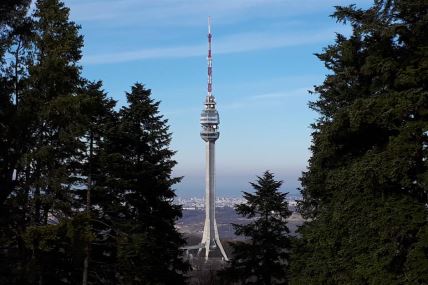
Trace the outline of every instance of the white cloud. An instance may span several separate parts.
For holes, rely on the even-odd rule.
[[[214,54],[223,54],[252,51],[310,44],[324,41],[328,39],[333,39],[335,33],[331,30],[326,31],[308,33],[304,35],[300,34],[277,34],[256,32],[254,33],[247,33],[232,35],[217,39],[213,47]],[[206,44],[198,44],[194,45],[170,47],[148,48],[137,50],[100,54],[86,55],[82,61],[86,64],[101,64],[125,62],[138,60],[162,58],[181,58],[197,56],[202,56],[206,54]]]
[[[280,99],[286,97],[297,96],[301,96],[305,94],[308,94],[308,90],[309,90],[313,89],[308,87],[306,88],[300,88],[293,90],[267,93],[255,95],[250,97],[250,99],[255,100],[263,100],[276,99]]]
[[[206,18],[206,16],[211,15],[217,19],[221,19],[222,23],[238,21],[249,16],[266,17],[278,16],[279,15],[284,16],[288,15],[293,16],[304,14],[308,14],[318,10],[328,8],[332,10],[334,5],[348,5],[356,1],[348,0],[303,0],[299,1],[293,0],[220,0],[213,1],[199,0],[97,0],[93,1],[89,0],[65,0],[66,4],[70,6],[73,19],[77,21],[100,21],[107,24],[111,23],[118,24],[136,24],[153,25],[157,26],[162,25],[200,25],[200,18]],[[359,5],[372,2],[369,0],[359,0]]]
[[[215,53],[229,53],[250,51],[276,48],[293,46],[297,46],[319,42],[333,37],[334,33],[331,29],[326,31],[314,32],[308,32],[304,34],[274,34],[267,32],[246,33],[237,35],[232,35],[218,40],[218,44],[215,45]]]
[[[308,88],[300,88],[289,90],[280,91],[247,96],[239,97],[241,98],[237,101],[228,102],[224,103],[220,103],[218,109],[221,110],[231,110],[246,108],[250,106],[257,105],[261,103],[273,102],[277,102],[283,100],[287,98],[298,96],[309,96],[308,91],[312,88],[306,87]],[[190,107],[177,109],[166,110],[164,113],[167,118],[174,116],[178,116],[187,115],[190,113],[197,113],[204,107],[201,105],[195,105]]]
[[[210,1],[192,0],[184,1],[180,0],[156,1],[123,0],[119,1],[87,1],[79,3],[74,1],[68,3],[72,9],[72,16],[79,21],[102,21],[119,20],[123,23],[135,23],[135,22],[147,24],[153,23],[157,26],[160,24],[171,24],[178,25],[196,23],[195,16],[202,14],[204,18],[208,15],[207,13],[220,16],[236,13],[240,14],[242,12],[252,8],[257,5],[269,5],[273,2],[279,2],[276,0],[242,0],[226,1],[222,0],[216,1]]]
[[[299,88],[291,90],[287,90],[274,92],[259,94],[246,97],[242,97],[239,101],[236,101],[228,103],[220,104],[219,109],[237,109],[246,108],[253,105],[258,105],[261,103],[268,103],[277,102],[285,99],[290,97],[299,96],[308,96],[308,91],[312,88]]]
[[[159,58],[172,58],[187,57],[203,55],[205,50],[203,45],[199,46],[196,45],[192,46],[170,47],[150,48],[132,51],[128,51],[111,53],[92,55],[88,55],[82,60],[86,64],[97,64],[114,63],[131,61],[148,59]]]

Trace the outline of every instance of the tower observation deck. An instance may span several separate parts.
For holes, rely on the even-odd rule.
[[[219,115],[216,109],[215,105],[216,105],[214,96],[211,95],[206,97],[205,105],[205,109],[201,112],[201,116],[200,121],[202,128],[201,133],[201,138],[206,142],[215,142],[219,137],[219,132],[218,128],[219,122]]]

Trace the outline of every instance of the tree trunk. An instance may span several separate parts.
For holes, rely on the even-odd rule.
[[[86,200],[86,209],[88,221],[88,228],[89,232],[91,230],[90,226],[91,210],[90,212],[91,203],[91,199],[92,177],[92,167],[93,145],[93,133],[91,130],[90,134],[89,155],[89,159],[88,163],[89,165],[88,182],[88,186]],[[90,259],[90,240],[88,239],[86,243],[85,252],[85,257],[83,267],[83,276],[82,285],[87,285],[88,279],[89,257]]]

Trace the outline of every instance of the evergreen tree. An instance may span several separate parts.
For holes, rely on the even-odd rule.
[[[86,239],[85,243],[82,284],[88,284],[89,272],[98,272],[97,276],[101,276],[102,269],[94,263],[90,264],[92,244],[96,235],[100,234],[102,231],[97,224],[97,215],[94,211],[92,200],[92,190],[104,175],[102,172],[101,158],[104,148],[103,142],[106,138],[108,129],[115,120],[117,114],[113,109],[117,102],[109,98],[106,93],[101,89],[103,84],[99,81],[97,82],[90,82],[86,84],[83,98],[81,104],[82,118],[85,129],[85,133],[82,139],[85,143],[85,152],[81,172],[82,181],[84,190],[79,190],[80,198],[75,202],[77,208],[85,203],[85,212],[86,234],[81,238]],[[100,245],[101,243],[99,239],[95,242],[99,245],[95,248],[101,248],[105,253],[109,249]],[[100,282],[100,278],[93,278]]]
[[[26,220],[26,203],[27,197],[18,191],[21,182],[17,179],[17,170],[23,157],[23,146],[26,141],[25,133],[17,98],[24,88],[24,82],[28,75],[28,54],[31,31],[31,19],[26,15],[31,1],[1,1],[0,6],[0,284],[13,284],[17,282],[13,278],[19,274],[20,266],[25,258],[24,243],[21,235],[25,228]]]
[[[69,10],[60,0],[38,0],[31,16],[26,16],[30,1],[6,1],[0,3],[0,152],[0,284],[184,284],[184,274],[189,268],[182,258],[180,248],[185,242],[173,226],[182,209],[172,203],[175,196],[172,186],[181,180],[170,176],[176,162],[171,158],[175,153],[168,148],[172,136],[168,131],[167,122],[158,112],[159,103],[150,98],[150,92],[140,84],[135,85],[128,97],[129,106],[114,112],[115,101],[108,98],[102,90],[101,82],[88,82],[81,78],[79,63],[83,39],[79,32],[79,26],[69,20]]]
[[[7,198],[13,191],[16,184],[15,171],[22,152],[21,148],[24,138],[21,138],[22,133],[19,128],[21,126],[18,109],[18,97],[20,92],[23,88],[23,82],[28,73],[27,60],[29,44],[29,40],[31,32],[31,20],[26,14],[29,7],[29,1],[5,1],[0,4],[0,209]]]
[[[290,243],[289,230],[285,219],[291,215],[286,198],[287,193],[282,193],[278,190],[282,186],[282,181],[276,181],[272,173],[266,171],[262,177],[258,177],[257,182],[250,185],[256,190],[254,194],[244,192],[245,203],[236,205],[235,209],[238,214],[253,221],[245,225],[234,224],[235,231],[236,235],[244,236],[247,240],[235,242],[231,244],[233,251],[230,265],[224,271],[220,273],[222,279],[243,284],[262,284],[266,285],[275,284],[288,284],[288,274]]]
[[[29,18],[26,15],[30,4],[30,0],[3,0],[0,4],[0,55],[1,63],[4,64],[5,60],[4,56],[8,49],[12,44],[14,35],[15,36],[23,34],[24,30],[30,28],[23,23],[29,24],[28,23]]]
[[[427,189],[428,71],[428,6],[425,1],[393,0],[376,0],[373,6],[366,10],[353,6],[336,8],[334,15],[339,22],[350,23],[352,27],[352,36],[337,35],[336,42],[317,55],[331,72],[322,85],[316,87],[315,92],[319,94],[319,99],[310,106],[321,114],[314,127],[312,151],[309,168],[301,177],[303,200],[300,205],[301,212],[309,219],[300,230],[302,238],[297,241],[292,260],[293,284],[428,284],[427,207]]]
[[[104,176],[93,186],[93,202],[99,207],[98,218],[102,223],[98,223],[98,227],[105,226],[98,238],[102,239],[108,250],[104,251],[112,264],[105,264],[103,273],[107,276],[113,276],[118,280],[113,284],[183,284],[185,280],[183,274],[188,270],[188,266],[182,259],[182,252],[179,248],[184,244],[184,240],[174,227],[175,222],[181,215],[181,207],[173,204],[175,194],[171,187],[182,179],[171,177],[172,169],[176,163],[172,158],[175,152],[169,149],[171,135],[168,131],[167,121],[158,113],[159,102],[155,102],[150,96],[152,92],[137,82],[127,94],[128,105],[119,111],[117,121],[109,128],[104,147],[104,153],[101,158]]]
[[[71,213],[70,196],[72,187],[78,180],[76,176],[84,145],[80,139],[84,131],[84,127],[79,116],[82,116],[80,108],[83,82],[80,76],[80,67],[78,63],[81,57],[81,48],[83,44],[83,38],[78,33],[79,27],[68,19],[70,10],[57,0],[41,0],[36,2],[36,8],[34,12],[35,23],[34,42],[34,60],[29,69],[29,89],[22,100],[23,110],[28,116],[31,136],[28,148],[28,158],[31,162],[30,179],[32,183],[34,204],[33,220],[35,225],[47,224],[48,218],[52,214],[57,220]]]
[[[8,131],[5,142],[9,145],[6,151],[8,161],[5,168],[7,182],[1,185],[0,206],[3,210],[2,216],[3,226],[2,236],[8,240],[2,251],[2,260],[10,259],[2,275],[8,284],[59,284],[72,282],[73,262],[79,258],[72,256],[80,251],[70,247],[79,245],[80,234],[68,236],[71,232],[83,232],[81,228],[69,228],[73,225],[80,225],[67,220],[73,217],[72,201],[74,197],[73,190],[79,181],[78,172],[84,146],[81,139],[85,129],[79,118],[82,87],[82,81],[80,77],[80,68],[77,63],[81,56],[82,37],[78,33],[79,27],[68,20],[69,11],[61,2],[54,0],[41,0],[36,3],[31,22],[26,20],[24,11],[21,4],[15,5],[17,11],[12,13],[15,26],[22,27],[21,22],[31,24],[31,33],[24,33],[18,29],[10,29],[8,40],[11,47],[6,51],[13,55],[4,73],[12,79],[8,81],[10,91],[6,96],[12,114],[4,125]],[[46,246],[49,242],[55,241],[54,246]]]

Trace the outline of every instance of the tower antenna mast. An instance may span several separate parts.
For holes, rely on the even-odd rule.
[[[208,17],[208,96],[212,96],[212,60],[211,43],[212,39],[211,28],[211,17]]]

